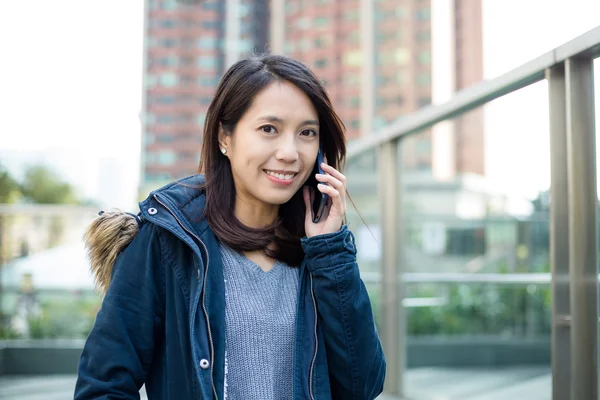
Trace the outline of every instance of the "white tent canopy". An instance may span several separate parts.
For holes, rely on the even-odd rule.
[[[14,260],[1,269],[1,284],[6,287],[20,287],[24,274],[31,274],[34,289],[65,289],[69,290],[88,289],[93,289],[94,285],[83,243],[62,246],[40,252],[25,258]]]

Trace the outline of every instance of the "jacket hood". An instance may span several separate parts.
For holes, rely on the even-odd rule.
[[[88,259],[97,290],[100,294],[104,295],[109,287],[115,262],[120,253],[129,245],[141,228],[145,220],[143,213],[135,214],[115,209],[106,212],[102,211],[90,224],[85,231],[83,238]],[[188,204],[190,199],[197,199],[202,193],[200,187],[204,182],[204,175],[195,175],[171,183],[150,193],[147,199],[140,203],[140,207],[144,204],[148,204],[157,193],[165,197],[175,204]]]
[[[119,210],[112,210],[107,212],[101,212],[91,223],[87,228],[84,234],[84,241],[87,255],[97,291],[104,295],[108,289],[110,282],[114,263],[117,257],[127,246],[133,239],[139,230],[138,220],[136,216]]]

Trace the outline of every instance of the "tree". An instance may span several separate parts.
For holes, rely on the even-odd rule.
[[[4,166],[0,163],[0,204],[11,203],[15,201],[20,197],[20,193],[19,184],[11,177],[9,173]]]
[[[78,199],[72,186],[68,183],[63,181],[55,172],[44,166],[40,165],[30,166],[26,171],[25,177],[21,185],[21,190],[24,196],[34,203],[43,204],[78,204]]]

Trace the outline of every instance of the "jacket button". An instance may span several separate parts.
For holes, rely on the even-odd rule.
[[[200,368],[205,369],[209,368],[209,364],[210,365],[208,360],[206,359],[202,359],[200,362]]]
[[[149,207],[148,212],[151,215],[155,215],[157,213],[157,209],[155,208],[150,208]]]

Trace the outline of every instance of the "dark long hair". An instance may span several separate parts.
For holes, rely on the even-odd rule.
[[[305,208],[301,189],[288,202],[280,206],[278,219],[271,225],[263,228],[252,228],[245,225],[234,216],[236,193],[229,159],[220,153],[218,137],[220,125],[226,134],[232,134],[238,122],[250,107],[255,96],[273,82],[284,81],[292,83],[306,94],[317,111],[320,125],[320,145],[330,165],[339,169],[343,166],[346,150],[344,133],[345,127],[335,111],[325,90],[316,77],[305,65],[291,58],[279,55],[264,54],[255,56],[236,62],[224,75],[217,88],[216,93],[208,109],[205,122],[203,144],[199,172],[205,175],[206,206],[202,216],[206,218],[216,237],[225,244],[238,251],[264,250],[267,255],[293,266],[299,266],[304,256],[300,241],[304,234]],[[314,175],[309,178],[308,184],[314,183]]]

